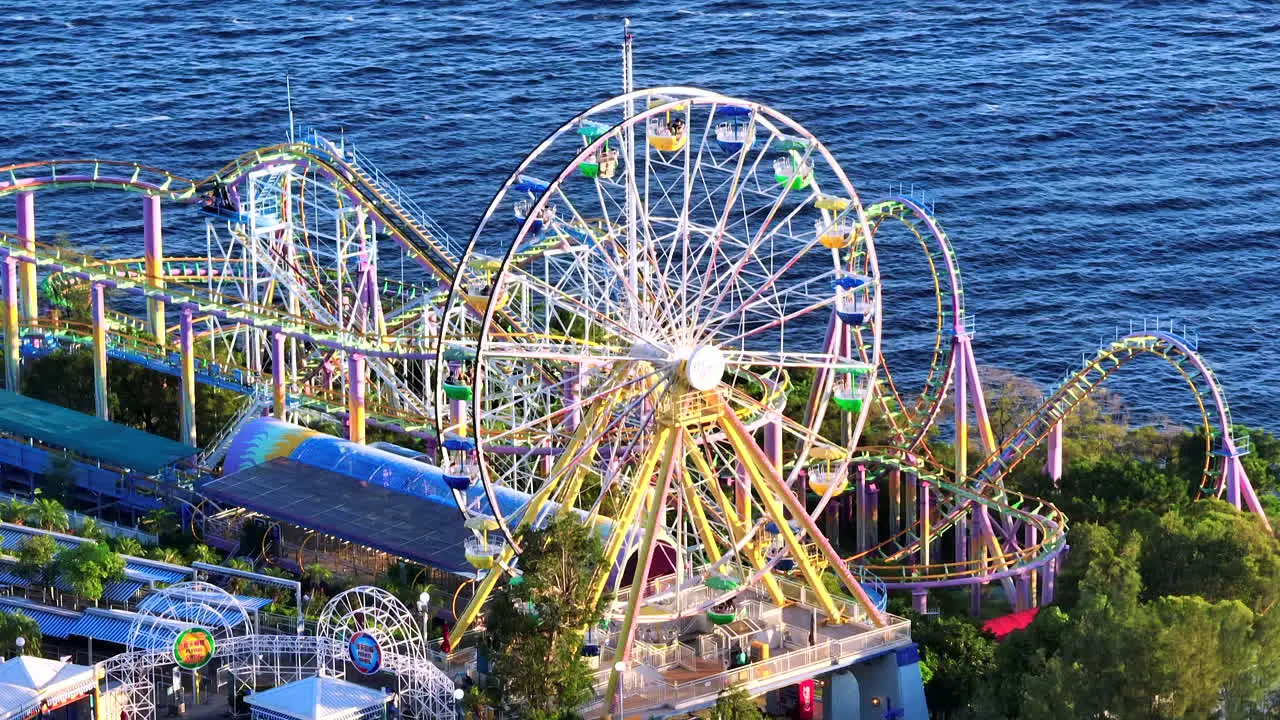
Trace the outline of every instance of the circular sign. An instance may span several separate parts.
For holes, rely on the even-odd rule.
[[[382,652],[378,642],[369,632],[361,631],[352,636],[349,642],[348,653],[351,661],[357,670],[364,675],[372,675],[378,673],[382,666]]]
[[[206,629],[197,627],[188,629],[180,633],[175,640],[173,648],[173,655],[178,666],[188,670],[196,670],[206,666],[213,656],[215,644],[212,634]]]

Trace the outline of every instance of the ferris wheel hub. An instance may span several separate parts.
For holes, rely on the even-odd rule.
[[[719,348],[707,344],[693,349],[684,362],[684,370],[685,378],[691,388],[702,391],[710,390],[718,386],[723,378],[726,366],[726,358]]]

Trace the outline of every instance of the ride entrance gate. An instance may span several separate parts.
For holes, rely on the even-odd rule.
[[[258,692],[313,679],[346,679],[395,690],[391,700],[403,718],[422,720],[453,718],[453,681],[428,661],[422,630],[400,600],[380,588],[358,587],[335,596],[322,611],[315,636],[258,634],[254,616],[239,600],[219,587],[203,582],[186,582],[161,590],[132,624],[126,652],[105,662],[106,687],[102,697],[104,718],[127,720],[155,720],[167,685],[187,685],[197,693],[223,676],[228,680],[234,709],[248,718],[249,706],[242,698]],[[186,693],[179,688],[171,704],[181,703]]]

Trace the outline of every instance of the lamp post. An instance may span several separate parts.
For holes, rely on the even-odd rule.
[[[613,669],[619,674],[617,690],[618,710],[618,720],[625,720],[624,700],[625,688],[625,672],[627,668],[625,661],[617,661],[614,665]]]
[[[24,648],[26,644],[26,640],[24,636],[20,636],[16,638],[15,644],[18,651],[18,655],[20,656],[24,655]]]
[[[455,688],[452,694],[455,704],[455,709],[456,717],[460,719],[463,717],[463,710],[462,701],[465,696],[465,692],[462,688],[456,687]]]
[[[422,631],[425,644],[429,639],[429,608],[430,596],[429,592],[424,590],[420,594],[416,606],[422,617]]]

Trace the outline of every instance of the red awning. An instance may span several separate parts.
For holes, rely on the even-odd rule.
[[[1028,626],[1037,615],[1039,608],[1032,608],[991,619],[983,624],[983,629],[993,634],[997,641],[1001,641],[1009,634],[1014,631],[1023,629]]]

